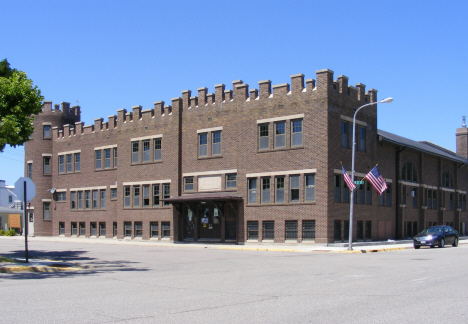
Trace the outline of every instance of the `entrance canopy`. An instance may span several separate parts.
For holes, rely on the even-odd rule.
[[[238,195],[228,192],[218,192],[220,193],[215,193],[193,194],[176,197],[167,198],[162,200],[171,203],[188,203],[192,202],[213,201],[226,201],[230,200],[235,201],[239,201],[243,199],[242,196]]]

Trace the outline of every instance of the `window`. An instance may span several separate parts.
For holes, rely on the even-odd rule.
[[[73,172],[72,165],[72,156],[71,154],[67,154],[66,156],[66,160],[67,172],[69,173]]]
[[[9,203],[12,203],[13,202],[13,198],[12,195],[9,195],[8,198]]]
[[[203,133],[199,134],[199,157],[202,157],[207,156],[207,133]]]
[[[401,179],[405,181],[413,182],[417,182],[417,175],[416,170],[412,163],[413,162],[405,162],[402,169]]]
[[[101,209],[105,209],[106,207],[106,190],[100,190],[100,205]]]
[[[99,225],[99,236],[105,237],[106,235],[106,223],[104,222],[100,222]]]
[[[162,159],[161,150],[161,138],[157,138],[155,139],[154,140],[154,161],[160,161]]]
[[[130,197],[131,195],[130,190],[130,186],[125,186],[124,189],[124,207],[129,207],[131,206],[130,201]]]
[[[269,125],[267,124],[263,124],[258,126],[259,128],[259,150],[262,150],[269,149]]]
[[[342,181],[343,186],[343,190],[342,201],[344,203],[349,203],[350,196],[349,193],[349,189],[346,183],[346,181]]]
[[[341,176],[339,175],[335,175],[334,178],[334,202],[341,202]]]
[[[59,155],[58,158],[59,169],[59,173],[63,173],[65,172],[64,165],[64,157],[63,155]]]
[[[275,148],[283,148],[286,146],[285,135],[285,122],[283,121],[281,122],[279,122],[275,123],[275,140],[274,142]]]
[[[105,163],[104,165],[106,169],[112,168],[111,167],[111,149],[105,149],[104,152]]]
[[[95,222],[91,222],[90,225],[90,236],[98,237],[97,236],[97,224]]]
[[[310,175],[305,175],[305,201],[315,201],[315,174],[308,174]]]
[[[274,221],[263,221],[262,224],[262,240],[274,240]]]
[[[162,227],[162,238],[170,238],[170,223],[168,222],[163,222],[161,223]]]
[[[51,138],[51,126],[49,125],[44,125],[43,128],[43,137],[44,139]]]
[[[144,185],[143,188],[143,207],[149,207],[150,205],[150,186],[148,185]]]
[[[79,225],[79,235],[81,236],[85,236],[86,234],[86,229],[85,224],[84,222],[80,222]]]
[[[248,203],[253,204],[255,204],[257,201],[257,179],[255,178],[250,178],[252,179],[248,179]]]
[[[32,163],[28,163],[27,166],[27,177],[31,179],[32,179]]]
[[[453,206],[454,204],[453,199],[454,201],[453,193],[450,193],[449,198],[449,203],[450,211],[453,211],[454,206]]]
[[[140,187],[138,186],[134,186],[133,189],[133,207],[139,207],[140,205]]]
[[[90,209],[91,207],[91,196],[90,198],[91,194],[90,191],[85,191],[85,209]]]
[[[359,241],[363,241],[364,239],[364,222],[362,221],[357,221],[356,236],[357,240]]]
[[[285,177],[283,176],[279,176],[281,177],[276,177],[275,180],[276,184],[275,185],[275,202],[278,203],[284,203],[285,201],[285,191],[284,193],[285,187]]]
[[[130,222],[124,222],[124,236],[127,237],[131,237],[132,235],[132,227]]]
[[[291,175],[290,178],[290,202],[299,202],[300,195],[299,194],[299,187],[300,189],[299,182],[299,175]]]
[[[71,235],[77,236],[78,232],[77,231],[77,224],[76,222],[72,222],[71,225]]]
[[[80,170],[80,153],[75,153],[74,158],[75,156],[75,172],[79,172]]]
[[[315,220],[303,220],[302,223],[302,241],[314,241],[315,239]]]
[[[365,181],[366,185],[366,201],[365,203],[369,205],[372,205],[372,196],[371,183],[369,181]],[[381,196],[386,195],[383,192]]]
[[[417,192],[417,188],[413,188],[411,192],[411,194],[413,197],[413,208],[418,208],[418,201]]]
[[[157,207],[161,204],[159,202],[160,200],[160,188],[159,184],[154,184],[153,187],[153,206]]]
[[[258,240],[258,221],[248,221],[247,224],[247,240]]]
[[[407,196],[406,190],[406,186],[402,186],[402,196],[401,203],[404,205],[406,205],[406,194]],[[431,205],[431,201],[429,200],[429,205]],[[430,195],[429,198],[430,199]]]
[[[212,133],[212,155],[221,155],[221,131],[216,131]]]
[[[135,222],[134,225],[135,229],[134,234],[135,232],[135,237],[142,237],[143,232],[142,223],[140,222]]]
[[[58,202],[62,202],[66,201],[66,192],[57,192],[57,200]]]
[[[297,236],[298,222],[296,221],[285,221],[285,240],[297,240],[298,234]]]
[[[51,173],[51,169],[50,166],[51,158],[47,156],[44,156],[43,159],[43,174],[48,175],[52,174]]]
[[[370,221],[366,221],[365,224],[365,239],[368,240],[372,240],[372,224],[371,226],[372,222]]]
[[[387,183],[387,188],[385,192],[381,195],[385,195],[386,205],[387,207],[391,207],[392,206],[392,202],[391,198],[392,188],[391,184]]]
[[[226,188],[229,189],[236,188],[237,186],[237,175],[235,174],[230,174],[226,175]]]
[[[462,208],[461,206],[462,211],[466,211],[466,194],[463,194],[462,203]]]
[[[156,238],[157,240],[159,231],[158,228],[158,223],[156,222],[150,222],[150,237],[152,238]]]
[[[70,206],[71,210],[75,210],[76,208],[76,192],[72,192],[70,193],[71,197],[71,202],[70,200],[71,205]]]
[[[117,237],[117,222],[113,222],[113,237]]]
[[[64,222],[59,222],[59,235],[65,235],[65,226]]]
[[[363,152],[367,151],[366,150],[366,128],[362,127],[360,127],[359,130],[359,150]]]
[[[303,145],[303,137],[302,124],[302,120],[295,120],[293,121],[292,122],[292,128],[291,141],[291,145],[292,147],[301,146]]]
[[[139,161],[139,142],[132,142],[132,163],[138,163]]]
[[[43,219],[46,220],[51,220],[50,207],[50,202],[44,202],[43,205]]]
[[[169,184],[165,184],[163,185],[164,199],[166,199],[170,198],[170,186]],[[165,206],[169,206],[171,204],[169,203],[170,202],[164,201],[163,205]]]
[[[149,140],[145,140],[144,142],[143,140],[143,162],[150,162],[150,146],[150,142]]]
[[[363,204],[365,203],[365,199],[364,188],[365,190],[364,184],[359,184],[361,185],[356,185],[357,187],[356,193],[354,197],[357,201],[358,204]],[[355,178],[356,181],[362,181],[365,179],[359,178]]]
[[[452,188],[453,190],[453,184],[452,177],[449,171],[445,171],[443,174],[442,179],[442,186],[448,188]]]
[[[95,169],[101,169],[102,167],[101,160],[102,156],[101,158],[101,152],[100,150],[96,150],[95,153]]]
[[[80,191],[78,193],[78,209],[83,209],[83,193],[84,192]]]
[[[98,198],[99,198],[98,194],[98,190],[93,190],[92,193],[92,208],[94,209],[98,209],[99,207],[99,202]]]
[[[342,121],[341,124],[341,147],[346,148],[348,148],[349,147],[348,142],[349,144],[348,135],[348,127],[347,122]]]
[[[261,181],[262,185],[261,198],[261,202],[264,203],[269,203],[271,202],[270,195],[270,178],[262,178]]]
[[[117,148],[113,148],[114,158],[114,162],[113,160],[114,164],[114,168],[118,167],[117,166]]]
[[[110,189],[111,191],[111,200],[117,199],[117,188],[112,188]]]
[[[184,191],[193,191],[194,187],[194,178],[192,177],[185,177],[184,180]]]

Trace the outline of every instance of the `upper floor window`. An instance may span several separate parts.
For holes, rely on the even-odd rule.
[[[155,139],[154,140],[154,161],[160,161],[162,159],[161,152],[161,138],[157,138]]]
[[[230,189],[238,187],[237,186],[237,174],[227,174],[226,177],[226,189]]]
[[[31,179],[32,179],[32,163],[28,163],[27,166],[27,177]]]
[[[184,191],[193,191],[194,189],[194,178],[192,177],[185,177],[184,180]]]
[[[139,161],[139,142],[132,142],[132,163],[138,163]]]
[[[442,181],[442,186],[448,188],[452,188],[453,190],[453,184],[452,177],[449,171],[445,171],[443,174]]]
[[[101,150],[96,150],[95,153],[95,167],[96,169],[100,169],[102,168],[101,159]]]
[[[43,174],[48,175],[52,174],[51,173],[51,157],[47,156],[44,156],[43,159]]]
[[[44,125],[43,128],[43,138],[51,138],[51,125]]]
[[[59,173],[63,173],[65,172],[64,169],[64,157],[63,155],[59,155],[58,158],[59,164],[58,162],[59,166]]]
[[[44,202],[43,205],[43,219],[46,220],[51,220],[50,207],[50,202]]]
[[[253,204],[255,204],[257,201],[257,179],[255,178],[250,178],[252,179],[248,179],[248,203]]]
[[[117,147],[116,147],[114,149],[113,147],[114,162],[113,160],[114,164],[114,168],[118,167],[117,166]]]
[[[150,141],[148,140],[144,140],[143,143],[143,162],[150,162]]]
[[[285,201],[285,177],[283,176],[279,176],[275,178],[275,202],[278,203],[284,203]]]
[[[130,186],[124,186],[124,207],[130,207],[131,205],[130,196],[131,198]]]
[[[207,133],[203,133],[199,134],[199,152],[198,156],[200,157],[204,157],[207,156],[208,152],[207,151]]]
[[[261,178],[261,182],[262,186],[261,190],[261,202],[264,203],[269,203],[271,202],[271,198],[270,181],[272,179],[268,178]]]
[[[305,175],[305,201],[315,201],[315,174],[308,174],[310,175]]]
[[[346,148],[350,147],[349,146],[348,133],[348,126],[347,122],[343,121],[341,123],[341,147]]]
[[[216,131],[212,133],[212,155],[221,155],[221,131]]]
[[[275,123],[275,148],[284,148],[286,145],[285,134],[286,130],[285,129],[285,124],[287,124],[283,121]]]
[[[267,124],[263,124],[258,126],[259,128],[259,150],[262,150],[269,149],[269,125]]]
[[[69,173],[73,172],[72,158],[72,154],[67,154],[66,157],[66,161],[67,173]]]
[[[104,152],[105,163],[104,165],[106,169],[111,168],[111,149],[105,149]]]
[[[366,150],[366,128],[364,127],[359,127],[359,151],[365,152]]]
[[[413,162],[405,162],[402,169],[401,179],[405,181],[413,182],[417,182],[417,173],[415,168],[412,163]]]
[[[300,197],[299,190],[300,192],[300,187],[299,183],[300,179],[299,180],[299,175],[292,175],[289,177],[290,183],[290,202],[299,202]]]
[[[303,145],[303,133],[302,120],[293,120],[292,122],[291,141],[291,145],[292,147],[301,146]]]

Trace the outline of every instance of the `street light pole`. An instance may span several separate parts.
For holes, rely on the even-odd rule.
[[[379,103],[391,103],[394,99],[390,97],[380,101],[366,104],[361,106],[355,111],[353,119],[352,145],[352,158],[351,175],[351,179],[354,183],[355,161],[355,156],[356,136],[355,132],[356,116],[359,110],[365,107],[375,105]],[[350,205],[349,228],[349,239],[348,250],[351,251],[352,249],[352,245],[353,223],[353,218],[354,196],[354,190],[352,190],[350,196]]]

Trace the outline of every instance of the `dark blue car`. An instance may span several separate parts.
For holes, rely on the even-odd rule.
[[[422,246],[429,246],[432,248],[436,246],[443,248],[446,244],[450,244],[454,247],[458,246],[459,238],[459,233],[450,226],[446,225],[446,226],[440,225],[442,226],[435,226],[425,229],[413,238],[413,244],[415,249],[418,249]]]

